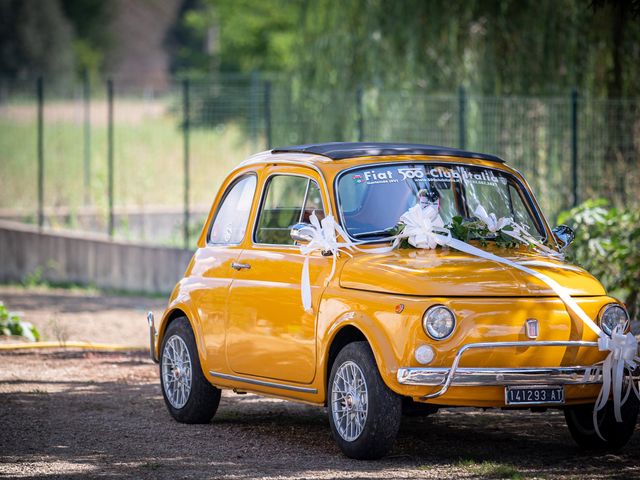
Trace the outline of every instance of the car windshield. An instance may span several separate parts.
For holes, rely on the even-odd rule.
[[[493,213],[498,217],[509,217],[525,227],[534,237],[545,238],[544,230],[523,185],[514,176],[499,170],[476,166],[430,163],[399,163],[390,165],[372,165],[346,171],[338,178],[337,191],[343,225],[350,236],[358,239],[371,238],[384,238],[397,223],[402,214],[417,203],[436,206],[445,224],[449,223],[454,216],[460,216],[466,219],[474,219],[473,211],[481,204],[489,214]]]

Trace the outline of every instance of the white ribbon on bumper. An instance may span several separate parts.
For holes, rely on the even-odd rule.
[[[638,355],[638,343],[633,334],[623,332],[622,327],[617,326],[610,337],[602,331],[569,294],[567,290],[551,278],[544,274],[520,264],[478,248],[439,232],[438,228],[434,228],[434,209],[422,209],[417,205],[404,214],[401,219],[410,220],[411,228],[405,228],[399,237],[407,237],[410,244],[424,248],[434,248],[438,245],[447,246],[466,253],[513,267],[540,280],[550,287],[560,298],[568,309],[588,326],[599,338],[598,343],[599,351],[610,351],[602,366],[603,384],[594,409],[594,424],[597,434],[602,438],[597,422],[597,412],[605,407],[611,393],[613,396],[615,418],[618,422],[622,422],[621,407],[632,390],[640,399],[640,393],[630,377],[628,388],[623,398],[622,394],[625,369],[632,372],[640,362]]]

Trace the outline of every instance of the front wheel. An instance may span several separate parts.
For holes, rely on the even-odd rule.
[[[328,414],[333,435],[339,447],[346,456],[356,459],[378,459],[390,451],[395,441],[401,420],[402,406],[401,398],[387,387],[379,374],[372,351],[366,342],[353,342],[344,347],[337,356],[332,368],[329,381]]]
[[[204,376],[201,367],[194,335],[188,320],[183,317],[173,321],[168,327],[162,343],[160,358],[160,373],[162,390],[165,403],[171,415],[179,422],[193,424],[208,423],[216,412],[221,396],[221,391],[210,384]]]
[[[564,409],[565,418],[570,432],[575,442],[583,449],[596,450],[606,450],[615,451],[621,449],[630,439],[635,429],[640,403],[637,397],[632,393],[621,408],[623,422],[617,422],[614,415],[613,401],[609,401],[603,409],[598,412],[598,428],[604,439],[598,436],[594,427],[593,416],[594,404],[590,404],[571,406]]]

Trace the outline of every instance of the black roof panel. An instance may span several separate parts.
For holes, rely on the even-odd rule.
[[[502,159],[494,155],[471,152],[454,148],[419,144],[397,143],[389,143],[331,142],[333,143],[311,144],[283,147],[272,149],[270,153],[304,153],[321,155],[334,160],[338,160],[357,157],[372,156],[407,155],[453,156],[478,159],[504,163]]]

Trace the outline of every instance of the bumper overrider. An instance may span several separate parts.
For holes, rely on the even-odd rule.
[[[159,359],[156,350],[155,346],[158,334],[155,325],[154,314],[150,310],[147,314],[147,319],[149,327],[150,345],[150,357],[155,363],[159,363]]]
[[[583,366],[496,368],[492,367],[488,368],[459,367],[462,358],[465,353],[473,349],[492,349],[522,347],[593,347],[598,348],[598,342],[578,341],[517,341],[515,342],[497,342],[475,343],[465,345],[458,350],[451,367],[434,367],[400,368],[397,373],[397,381],[402,385],[440,387],[435,392],[422,396],[423,400],[435,398],[445,394],[451,386],[500,386],[533,385],[539,386],[554,385],[577,385],[602,384],[602,365]],[[639,379],[640,373],[636,370],[633,374],[634,379]]]

